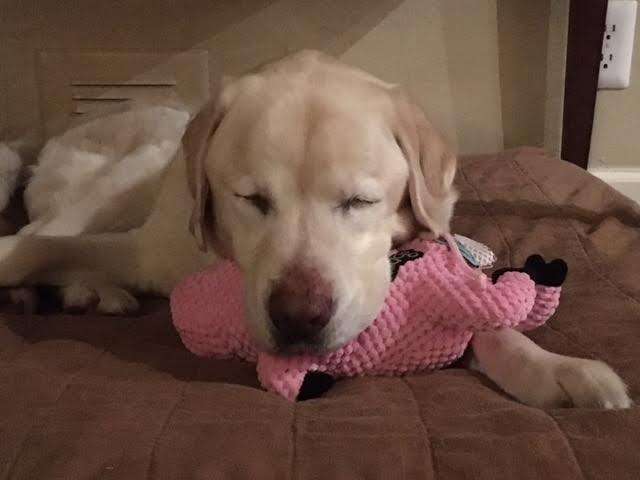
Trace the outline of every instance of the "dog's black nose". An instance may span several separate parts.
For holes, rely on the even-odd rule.
[[[293,344],[301,342],[307,342],[312,343],[317,340],[321,331],[329,322],[333,313],[333,300],[330,285],[319,275],[313,271],[296,269],[285,273],[282,280],[276,284],[269,298],[268,305],[268,312],[271,320],[282,342],[286,344]]]
[[[326,315],[304,312],[283,310],[279,307],[275,308],[270,308],[269,312],[272,322],[281,336],[282,341],[288,344],[292,344],[300,342],[313,342],[318,336],[321,330],[328,324],[330,317]]]

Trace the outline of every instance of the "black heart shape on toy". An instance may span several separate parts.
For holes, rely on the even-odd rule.
[[[568,266],[562,259],[555,259],[547,263],[542,256],[537,254],[528,257],[523,268],[505,268],[495,271],[491,277],[494,284],[500,276],[509,271],[515,271],[528,274],[534,282],[538,285],[553,287],[558,287],[562,285],[565,280],[568,273]]]

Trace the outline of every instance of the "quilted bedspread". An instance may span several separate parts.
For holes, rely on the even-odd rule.
[[[640,479],[640,407],[618,412],[586,409],[535,409],[516,402],[479,374],[458,368],[397,378],[360,378],[339,381],[323,398],[293,404],[259,388],[254,366],[237,361],[202,360],[188,352],[173,329],[166,300],[149,299],[138,316],[108,317],[92,314],[64,314],[56,309],[36,315],[11,314],[5,305],[0,316],[0,479],[372,479]],[[525,148],[499,154],[463,158],[457,179],[461,195],[452,230],[491,246],[500,258],[496,268],[521,264],[531,252],[565,259],[571,268],[558,313],[543,327],[530,333],[540,345],[560,353],[598,358],[609,362],[629,384],[632,397],[637,401],[640,393],[640,207],[577,167],[545,156],[541,150]]]

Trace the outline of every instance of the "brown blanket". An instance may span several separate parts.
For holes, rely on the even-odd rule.
[[[518,404],[477,373],[455,368],[403,378],[367,378],[339,381],[323,398],[293,405],[258,388],[253,366],[231,361],[205,361],[188,353],[171,326],[166,300],[147,301],[141,315],[129,318],[88,315],[0,315],[0,479],[156,478],[161,479],[441,479],[640,479],[640,409],[613,411],[574,409],[539,410]],[[546,326],[532,333],[538,343],[559,353],[602,358],[620,372],[637,399],[640,387],[640,208],[579,168],[544,156],[540,150],[522,149],[495,156],[474,157],[463,160],[457,182],[462,193],[453,230],[491,245],[504,265],[520,265],[531,252],[563,257],[571,267],[559,312]]]

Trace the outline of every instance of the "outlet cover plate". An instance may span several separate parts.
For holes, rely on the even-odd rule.
[[[603,42],[598,85],[598,89],[624,89],[629,87],[634,43],[637,5],[637,0],[611,0],[608,4]]]

